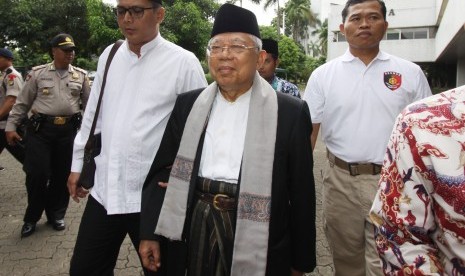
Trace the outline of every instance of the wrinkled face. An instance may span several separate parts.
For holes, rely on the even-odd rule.
[[[117,10],[130,9],[126,12],[117,13],[117,20],[119,28],[129,43],[130,47],[133,45],[139,47],[155,38],[159,31],[159,24],[164,20],[165,11],[163,7],[153,8],[152,2],[148,0],[119,0],[117,6]],[[130,8],[135,8],[136,12]]]
[[[223,90],[227,91],[246,92],[252,85],[255,74],[257,70],[263,62],[266,51],[259,51],[257,46],[250,35],[245,33],[222,33],[213,37],[208,46],[220,50],[207,54],[210,72],[213,78]]]
[[[275,70],[278,65],[278,59],[276,59],[272,56],[273,55],[268,53],[267,52],[266,57],[262,65],[259,69],[259,72],[262,77],[268,81],[271,81],[275,73]]]
[[[63,68],[67,68],[69,64],[73,62],[75,55],[75,51],[72,49],[62,49],[57,47],[53,47],[55,48],[52,48],[52,52],[55,66],[60,69]]]
[[[344,34],[351,49],[357,49],[361,50],[378,48],[381,41],[387,29],[388,24],[383,17],[380,4],[376,1],[367,1],[349,7],[346,21],[340,25],[340,31]]]

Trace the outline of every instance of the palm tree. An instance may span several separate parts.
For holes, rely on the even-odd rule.
[[[315,26],[318,20],[315,14],[312,12],[309,0],[289,0],[286,5],[285,10],[286,18],[286,22],[290,22],[288,23],[291,24],[292,36],[295,41],[298,41],[299,39],[306,38],[309,26]]]
[[[328,40],[328,19],[324,19],[326,20],[322,23],[319,19],[318,21],[317,19],[316,28],[311,34],[313,35],[317,35],[318,37],[318,42],[320,49],[320,54],[324,56],[328,55],[327,54]]]
[[[279,0],[265,0],[264,4],[264,8],[265,10],[269,7],[276,4],[277,6],[277,14],[278,16],[277,25],[278,35],[280,32],[280,12]],[[261,4],[262,1],[260,0],[249,0],[253,3],[257,4]],[[227,2],[233,4],[237,2],[237,0],[228,0]],[[240,1],[240,6],[242,6],[242,0],[238,0]]]
[[[308,45],[307,44],[308,49],[307,50],[310,54],[311,52],[312,57],[318,57],[316,56],[320,55],[320,47],[319,43],[318,43],[314,41],[310,41]]]

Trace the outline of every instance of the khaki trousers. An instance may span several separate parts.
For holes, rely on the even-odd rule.
[[[335,275],[349,276],[382,275],[381,263],[376,248],[374,238],[374,227],[369,218],[369,212],[376,193],[380,175],[365,175],[351,176],[348,171],[342,169],[327,161],[323,178],[323,201],[324,223],[325,233],[332,252]]]

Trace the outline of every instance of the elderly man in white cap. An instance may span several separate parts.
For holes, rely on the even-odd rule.
[[[209,69],[215,81],[205,89],[198,89],[179,96],[165,131],[161,144],[144,185],[141,215],[141,241],[139,252],[146,268],[171,275],[216,275],[302,275],[313,270],[315,266],[315,200],[314,177],[311,169],[313,161],[309,139],[312,129],[308,107],[304,101],[278,93],[257,72],[265,56],[255,15],[248,10],[229,4],[224,4],[217,13],[207,50]]]

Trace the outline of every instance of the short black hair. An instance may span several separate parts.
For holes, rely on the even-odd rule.
[[[381,8],[381,11],[383,15],[384,20],[386,20],[386,16],[387,10],[384,1],[380,0],[348,0],[345,5],[344,9],[342,11],[342,22],[344,23],[346,20],[348,13],[348,11],[349,7],[354,5],[370,1],[376,1],[380,4]]]
[[[161,1],[156,0],[152,0],[149,2],[152,2],[152,7],[157,8],[162,7]]]

